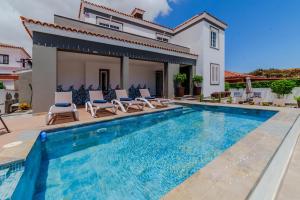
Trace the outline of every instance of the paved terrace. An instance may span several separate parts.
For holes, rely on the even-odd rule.
[[[223,105],[225,106],[240,107],[252,109],[279,110],[277,114],[262,125],[253,131],[206,166],[197,172],[177,187],[168,193],[163,199],[219,199],[246,199],[259,181],[266,168],[269,164],[285,136],[293,125],[300,113],[300,110],[289,108],[278,108],[254,106],[236,105]],[[33,116],[28,115],[4,119],[10,128],[12,133],[0,136],[0,164],[2,164],[21,159],[25,159],[39,134],[40,130],[44,130],[71,126],[80,124],[97,122],[121,117],[130,116],[158,111],[148,109],[143,112],[137,112],[125,113],[119,112],[117,116],[107,112],[100,113],[101,118],[93,118],[83,109],[79,109],[80,121],[74,122],[58,120],[56,125],[45,126],[45,114]],[[280,191],[278,198],[283,199],[290,197],[295,197],[300,193],[294,190],[292,186],[299,185],[300,181],[295,174],[299,168],[300,143],[299,142]],[[10,148],[3,148],[3,145],[17,141],[22,141],[23,143],[17,146]],[[185,103],[189,103],[205,105],[220,106],[220,104],[215,104],[191,102],[186,101]],[[159,110],[165,110],[175,108],[173,106]],[[293,196],[288,193],[294,192]]]

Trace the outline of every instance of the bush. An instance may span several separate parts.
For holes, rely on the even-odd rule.
[[[181,85],[187,78],[186,74],[179,73],[175,75],[174,79],[179,86],[181,86]]]
[[[272,92],[277,94],[278,96],[278,98],[283,97],[285,96],[283,95],[289,94],[291,93],[293,89],[296,85],[296,83],[292,80],[276,80],[278,81],[274,81],[271,85]]]
[[[227,82],[225,82],[225,91],[229,91],[230,89],[230,84]]]
[[[3,82],[0,82],[0,89],[5,89],[4,86]]]
[[[224,92],[215,92],[211,94],[211,97],[214,98],[224,98],[230,96],[231,92],[226,91]]]
[[[246,87],[246,84],[244,83],[230,83],[229,86],[230,88],[235,89],[241,89]]]
[[[199,87],[200,83],[204,82],[203,81],[203,77],[199,75],[194,75],[192,79],[193,82],[196,87]]]

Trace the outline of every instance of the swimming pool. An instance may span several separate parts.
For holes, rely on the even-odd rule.
[[[84,126],[48,132],[46,141],[41,141],[32,153],[41,152],[40,166],[33,166],[38,173],[34,191],[33,199],[159,199],[194,173],[203,167],[250,132],[274,115],[277,112],[210,106],[192,106],[156,113],[126,118]]]

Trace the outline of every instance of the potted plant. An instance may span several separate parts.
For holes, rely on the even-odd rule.
[[[291,80],[276,80],[278,81],[274,81],[271,85],[271,88],[272,92],[277,94],[277,99],[275,99],[273,100],[273,104],[279,106],[285,106],[285,101],[284,96],[288,94],[292,93],[292,91],[295,86],[295,82]]]
[[[175,75],[174,79],[177,85],[176,90],[176,95],[177,97],[181,97],[184,96],[184,87],[182,86],[182,82],[183,84],[186,79],[187,79],[186,74],[179,73]]]
[[[300,96],[294,96],[294,98],[297,102],[298,108],[300,108]]]
[[[194,95],[197,96],[201,94],[201,84],[203,81],[203,77],[200,75],[194,75],[192,79],[194,85],[193,92]]]

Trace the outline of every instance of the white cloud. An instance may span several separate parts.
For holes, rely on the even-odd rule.
[[[32,42],[22,25],[19,17],[23,16],[50,22],[53,22],[53,15],[56,14],[74,18],[76,18],[79,10],[80,0],[1,0],[0,15],[0,23],[1,27],[0,32],[0,42],[12,44],[25,47],[31,53]],[[130,13],[134,7],[140,8],[146,11],[145,15],[145,19],[152,21],[157,17],[167,15],[171,10],[169,3],[177,0],[89,0],[92,2],[110,7],[127,13]]]

